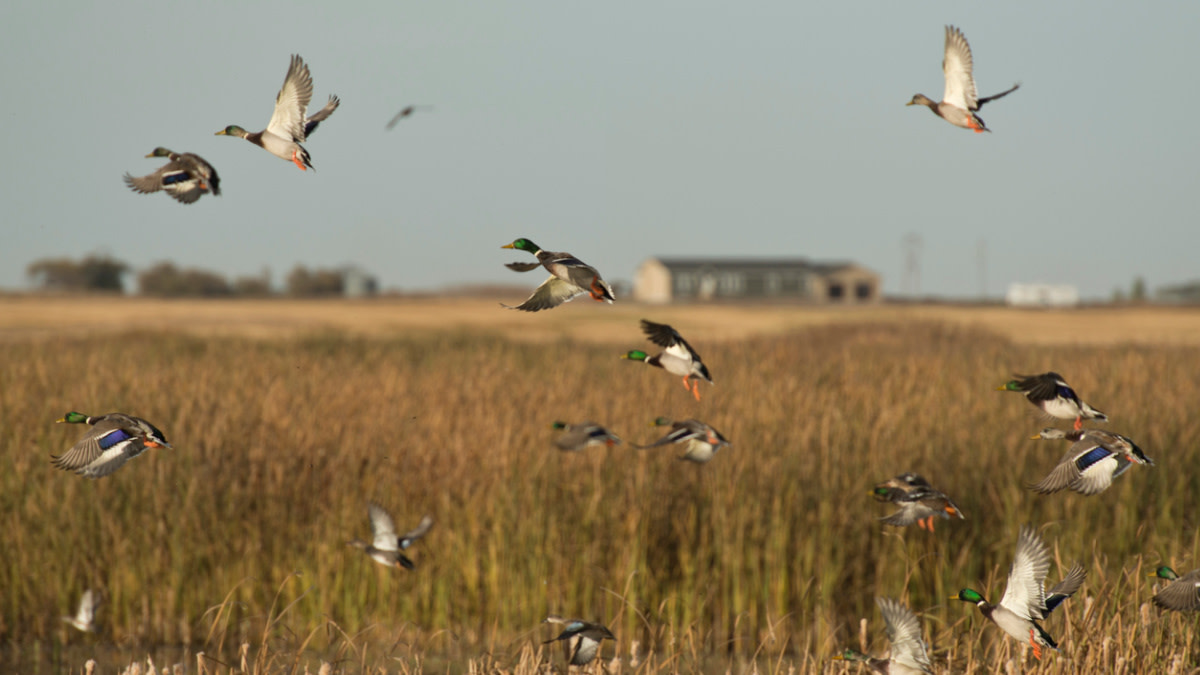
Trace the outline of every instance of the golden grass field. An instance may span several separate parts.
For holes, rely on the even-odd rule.
[[[1199,568],[1200,311],[1153,308],[1017,311],[996,307],[890,306],[863,308],[595,306],[582,300],[536,315],[505,311],[492,301],[420,299],[367,301],[156,301],[136,299],[0,297],[1,397],[9,470],[0,475],[5,552],[0,567],[0,643],[78,672],[84,656],[101,653],[103,673],[166,645],[195,673],[197,652],[205,651],[209,672],[233,672],[245,642],[251,672],[291,672],[331,660],[340,672],[540,672],[563,656],[540,643],[556,634],[538,621],[551,611],[603,622],[619,637],[602,652],[610,673],[859,673],[859,668],[828,660],[847,645],[881,654],[887,648],[874,597],[899,597],[919,614],[939,673],[1200,673],[1196,617],[1162,614],[1150,604],[1153,567]],[[1134,467],[1101,496],[1037,495],[1023,487],[1049,471],[1066,446],[1028,438],[1047,423],[1019,395],[994,391],[1012,372],[1058,371],[1158,463]],[[967,586],[998,600],[1021,523],[1036,524],[1055,553],[1051,582],[1078,560],[1089,579],[1045,624],[1063,647],[1039,663],[964,603],[945,599]],[[157,423],[176,449],[150,451],[109,477],[94,482],[53,468],[48,461],[78,439],[81,430],[51,423],[68,410],[129,412]],[[707,420],[735,443],[706,466],[677,462],[671,449],[616,448],[577,454],[554,451],[550,421],[596,419],[630,441],[646,443],[659,435],[649,424],[657,415]],[[911,469],[954,496],[968,520],[938,522],[937,532],[882,527],[876,519],[890,511],[868,496],[873,483]],[[675,325],[703,355],[716,381],[697,404],[674,377],[616,356],[647,345],[636,324],[643,317]],[[369,533],[365,501],[385,504],[405,529],[430,512],[438,525],[411,550],[417,570],[385,570],[345,543]],[[97,636],[77,634],[60,621],[89,586],[103,595]]]

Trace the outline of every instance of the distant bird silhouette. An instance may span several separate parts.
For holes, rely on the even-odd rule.
[[[402,119],[412,115],[415,111],[422,110],[432,110],[433,106],[423,105],[410,105],[399,111],[386,125],[386,130],[390,130]]]
[[[932,487],[921,475],[909,472],[877,484],[872,493],[878,501],[896,503],[901,510],[880,519],[886,524],[899,527],[905,527],[916,522],[920,528],[933,532],[935,515],[947,520],[951,514],[961,519],[965,518],[964,514],[948,496]]]
[[[613,447],[622,443],[621,439],[601,425],[590,421],[577,424],[570,424],[556,420],[550,428],[565,431],[554,443],[562,451],[569,452],[580,451],[593,446],[600,446]]]
[[[979,99],[973,75],[973,60],[969,44],[961,31],[953,26],[946,26],[943,67],[945,82],[943,100],[938,104],[921,94],[917,94],[905,105],[923,105],[929,108],[937,115],[955,126],[970,129],[978,133],[990,131],[976,113],[984,104],[1007,95],[1019,88],[1019,83],[1002,93]]]
[[[683,446],[686,452],[678,458],[700,464],[709,462],[721,448],[732,445],[719,431],[707,424],[694,419],[679,421],[673,421],[665,417],[659,417],[654,422],[655,426],[671,426],[671,431],[658,440],[648,445],[636,447],[643,449],[647,449],[670,444],[678,444]]]
[[[601,643],[604,639],[616,640],[614,636],[605,626],[576,619],[565,618],[557,615],[549,615],[542,623],[565,625],[563,632],[556,637],[543,643],[547,644],[561,640],[566,641],[568,663],[571,665],[580,666],[587,665],[597,656]]]

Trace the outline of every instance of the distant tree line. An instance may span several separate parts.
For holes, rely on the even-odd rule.
[[[137,274],[138,292],[142,295],[160,297],[264,297],[272,295],[268,274],[235,278],[232,282],[217,272],[195,268],[181,268],[168,261],[162,261]],[[90,255],[80,260],[61,258],[37,260],[27,267],[27,275],[39,289],[62,292],[111,292],[120,293],[124,291],[123,276],[131,271],[129,265],[105,255]],[[310,269],[298,264],[285,278],[285,294],[296,297],[326,297],[342,295],[345,287],[344,274],[341,270],[329,268]]]

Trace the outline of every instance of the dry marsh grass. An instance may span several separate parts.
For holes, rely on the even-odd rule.
[[[530,646],[553,636],[537,623],[550,611],[601,620],[618,635],[619,669],[635,672],[858,672],[827,660],[844,646],[885,650],[875,595],[900,597],[920,614],[941,672],[1195,672],[1200,661],[1194,617],[1163,615],[1149,605],[1154,566],[1200,567],[1197,454],[1200,353],[1194,347],[1166,345],[1022,345],[958,322],[901,322],[885,318],[707,341],[702,332],[693,339],[718,381],[695,403],[676,379],[616,356],[644,342],[631,321],[619,342],[573,337],[528,342],[466,328],[394,336],[327,331],[281,338],[141,332],[8,339],[4,345],[0,407],[9,470],[0,474],[0,516],[6,543],[0,574],[0,642],[21,645],[87,642],[60,623],[84,588],[100,588],[102,633],[91,645],[188,644],[232,665],[244,641],[264,655],[260,672],[289,672],[320,656],[351,672],[541,672],[559,654]],[[1100,497],[1039,496],[1025,489],[1060,457],[1065,446],[1027,438],[1045,424],[1020,396],[993,391],[1012,371],[1058,370],[1159,463],[1133,469]],[[1046,625],[1064,648],[1038,666],[966,604],[945,599],[966,586],[998,599],[1022,522],[1038,524],[1056,556],[1052,580],[1077,560],[1088,568],[1088,582]],[[149,452],[108,478],[93,482],[53,469],[47,460],[73,443],[80,430],[50,423],[73,408],[93,413],[121,410],[149,418],[164,430],[176,449]],[[649,422],[659,415],[707,420],[735,443],[706,466],[678,462],[668,448],[642,452],[629,446],[571,455],[553,450],[550,421],[596,419],[635,443],[657,437]],[[873,483],[905,470],[920,471],[955,498],[969,519],[939,523],[935,533],[885,528],[875,519],[887,512],[867,495]],[[386,504],[403,528],[431,512],[438,525],[411,550],[417,571],[386,570],[345,544],[368,533],[366,499]]]

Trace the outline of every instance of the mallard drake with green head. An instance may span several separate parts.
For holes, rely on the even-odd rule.
[[[1180,576],[1169,566],[1159,566],[1156,571],[1154,577],[1171,581],[1152,598],[1155,604],[1162,608],[1173,611],[1188,612],[1200,611],[1200,568]]]
[[[641,325],[643,331],[652,343],[665,348],[663,352],[656,355],[648,355],[645,351],[635,350],[629,351],[620,358],[638,361],[661,368],[667,372],[682,378],[684,387],[692,393],[697,401],[701,400],[698,384],[701,379],[713,385],[713,381],[700,356],[680,334],[669,325],[656,323],[643,319]]]
[[[620,438],[599,424],[590,421],[577,424],[571,424],[557,421],[550,425],[552,429],[565,431],[554,443],[560,450],[572,452],[581,451],[589,447],[597,446],[614,447],[622,442]]]
[[[581,666],[586,665],[596,658],[602,641],[606,639],[615,640],[615,636],[604,626],[597,623],[592,623],[577,619],[570,619],[555,615],[550,615],[542,622],[552,624],[563,625],[564,629],[558,636],[542,644],[549,644],[561,640],[567,643],[567,657],[570,665]]]
[[[671,430],[664,436],[651,444],[634,446],[643,450],[670,444],[681,444],[686,451],[678,459],[701,464],[709,462],[719,450],[732,444],[721,433],[709,425],[694,419],[675,421],[665,417],[658,417],[654,422],[655,427],[670,426]]]
[[[545,251],[527,238],[519,238],[501,248],[523,250],[534,254],[538,261],[530,263],[515,262],[506,264],[509,269],[519,272],[528,272],[543,266],[552,276],[542,283],[527,300],[517,306],[501,305],[507,308],[533,312],[556,307],[587,292],[595,300],[610,303],[615,299],[612,289],[602,278],[595,268],[584,263],[570,253]]]
[[[887,675],[932,675],[932,665],[927,652],[927,645],[922,638],[920,625],[917,617],[911,610],[898,601],[888,598],[875,598],[885,622],[886,631],[890,646],[890,656],[886,659],[871,657],[853,649],[846,649],[841,654],[835,655],[832,659],[862,662],[875,672]]]
[[[979,99],[973,75],[973,61],[970,47],[963,33],[952,25],[945,28],[945,38],[943,68],[945,81],[943,101],[936,103],[922,94],[916,94],[906,105],[925,105],[941,118],[956,126],[972,130],[978,133],[990,131],[976,112],[986,103],[1003,97],[1019,88],[1019,83],[1002,93]]]
[[[63,616],[62,620],[79,630],[85,632],[95,632],[96,628],[95,618],[96,608],[99,604],[97,595],[93,590],[89,589],[82,594],[75,616]]]
[[[428,515],[424,516],[417,527],[401,536],[397,535],[393,519],[383,507],[373,502],[368,502],[368,512],[372,529],[372,542],[368,543],[358,538],[351,540],[348,545],[362,550],[372,559],[380,564],[390,567],[397,566],[411,570],[415,568],[413,561],[401,553],[430,530],[434,523],[432,517]]]
[[[1049,494],[1066,488],[1088,496],[1097,494],[1110,487],[1114,479],[1135,464],[1154,465],[1153,461],[1129,437],[1099,429],[1090,429],[1067,432],[1056,428],[1045,428],[1034,439],[1066,439],[1074,442],[1055,468],[1042,480],[1029,488],[1042,494]]]
[[[875,485],[872,493],[878,501],[895,503],[901,509],[890,516],[879,518],[886,524],[899,527],[907,527],[915,522],[922,529],[934,532],[934,517],[940,517],[947,520],[952,514],[961,519],[965,518],[964,514],[948,496],[932,487],[924,477],[918,474],[907,472]]]
[[[338,97],[331,95],[326,105],[312,117],[305,117],[313,92],[313,82],[308,67],[299,55],[293,55],[282,87],[277,96],[274,112],[265,130],[257,132],[249,132],[237,125],[230,125],[214,134],[244,138],[282,159],[290,161],[302,170],[313,167],[309,153],[301,144],[315,131],[320,122],[329,117],[341,103]]]
[[[145,176],[135,177],[128,173],[124,174],[124,181],[134,191],[145,195],[162,190],[181,203],[188,204],[194,203],[204,194],[211,191],[214,196],[220,196],[219,184],[220,180],[214,167],[201,157],[192,153],[177,153],[162,147],[158,147],[145,157],[167,157],[170,161],[154,172]]]
[[[55,423],[86,424],[92,426],[75,445],[62,455],[52,456],[52,464],[58,468],[71,471],[90,478],[100,478],[113,473],[131,459],[137,457],[149,448],[172,448],[159,429],[144,419],[122,413],[111,413],[99,416],[90,416],[72,410]]]
[[[1002,391],[1014,391],[1023,393],[1029,402],[1050,417],[1061,419],[1075,419],[1074,430],[1082,430],[1082,420],[1086,418],[1107,421],[1109,417],[1081,400],[1073,389],[1067,384],[1062,376],[1053,371],[1036,375],[1015,375],[1015,378],[996,389]]]
[[[1044,582],[1050,566],[1050,551],[1032,527],[1022,526],[1004,594],[999,604],[993,605],[972,589],[964,589],[950,599],[957,599],[976,605],[986,618],[1012,637],[1031,646],[1035,658],[1040,660],[1045,646],[1057,650],[1057,644],[1038,622],[1046,618],[1055,608],[1079,589],[1086,577],[1086,571],[1076,563],[1063,579],[1048,591],[1044,590]]]

